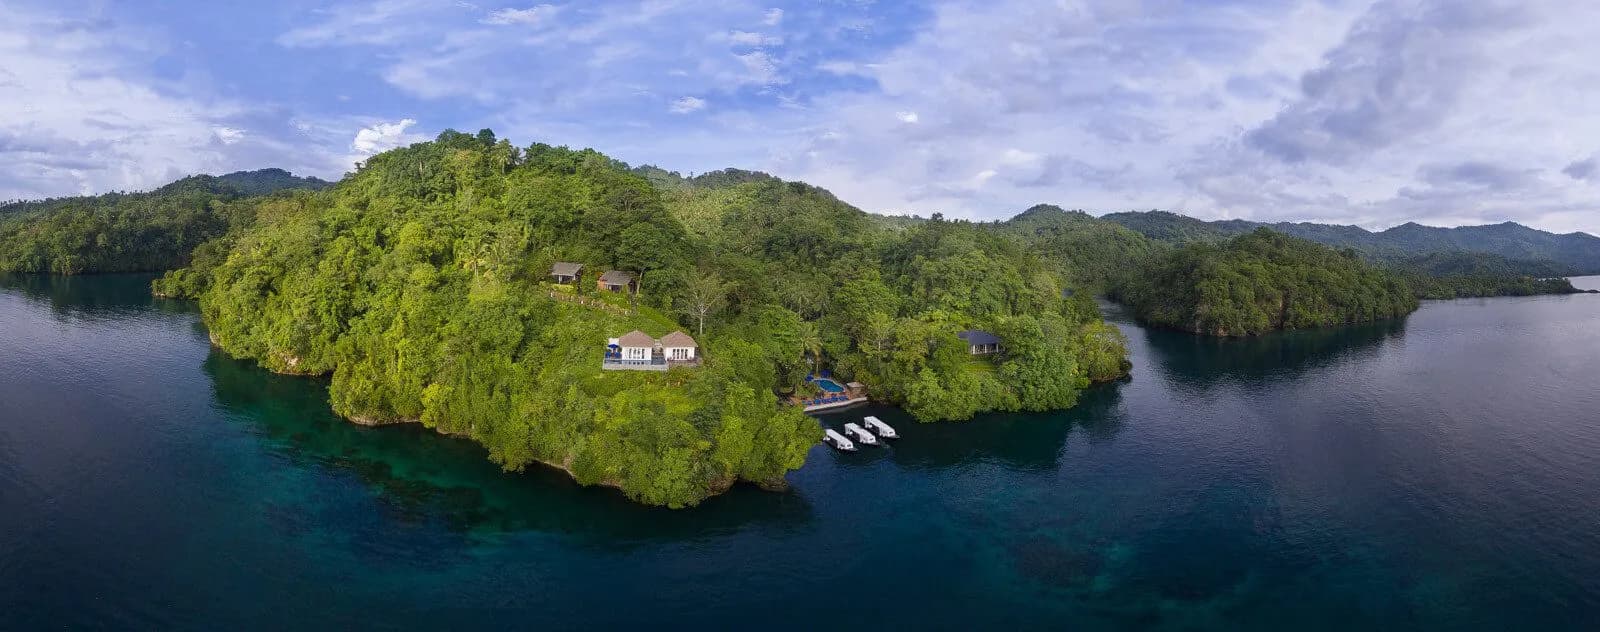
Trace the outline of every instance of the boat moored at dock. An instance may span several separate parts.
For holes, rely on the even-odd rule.
[[[874,432],[879,436],[888,439],[895,439],[899,438],[897,432],[891,427],[875,416],[866,416],[863,421],[865,427]]]
[[[868,445],[878,445],[879,441],[875,435],[869,432],[856,423],[851,422],[844,425],[844,429],[846,434],[863,444]]]
[[[849,439],[843,435],[831,429],[825,429],[823,441],[841,451],[854,451],[857,449],[854,443]]]

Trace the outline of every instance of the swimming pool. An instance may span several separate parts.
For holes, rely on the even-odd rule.
[[[824,391],[832,393],[842,393],[846,389],[838,383],[828,378],[816,378],[811,382]]]

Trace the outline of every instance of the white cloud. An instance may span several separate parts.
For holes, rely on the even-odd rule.
[[[213,131],[220,142],[226,145],[233,145],[239,142],[245,138],[246,134],[244,130],[226,126],[214,126]]]
[[[148,189],[192,173],[229,171],[247,164],[254,157],[276,151],[262,140],[252,141],[234,121],[252,114],[245,106],[208,96],[194,85],[159,81],[147,75],[143,68],[167,52],[162,37],[80,14],[64,19],[0,3],[0,88],[6,95],[0,99],[0,199]]]
[[[482,20],[484,24],[497,25],[541,25],[553,17],[559,8],[549,4],[542,4],[536,6],[523,9],[506,8],[495,10]]]
[[[368,156],[423,140],[425,137],[407,133],[408,129],[416,124],[416,120],[408,118],[391,122],[379,122],[363,128],[356,133],[349,148],[359,156]]]
[[[764,46],[775,46],[780,45],[784,42],[781,37],[774,36],[753,32],[736,30],[728,33],[726,39],[731,43],[736,45],[761,47]]]
[[[345,3],[315,12],[323,16],[322,20],[286,32],[277,39],[281,45],[293,47],[310,47],[328,45],[350,45],[383,46],[405,41],[427,31],[430,20],[422,19],[442,6],[429,0],[376,0],[368,3]],[[468,10],[464,6],[442,5],[447,9]]]
[[[1542,0],[1298,0],[1214,3],[1201,10],[1180,3],[1113,0],[935,0],[929,3],[829,2],[823,11],[759,0],[665,0],[486,7],[435,0],[358,0],[338,3],[275,38],[294,62],[324,55],[357,76],[310,112],[266,98],[220,98],[203,83],[205,73],[155,73],[156,66],[190,53],[168,49],[180,36],[134,32],[90,10],[80,21],[50,20],[0,5],[0,199],[13,192],[144,187],[189,172],[297,162],[325,170],[416,139],[413,119],[374,118],[361,111],[380,99],[384,110],[466,129],[488,126],[510,138],[597,147],[632,162],[655,162],[685,171],[738,165],[814,182],[869,210],[990,218],[1006,216],[1039,201],[1098,210],[1168,208],[1211,217],[1327,220],[1379,226],[1406,221],[1523,221],[1546,228],[1600,230],[1593,203],[1600,178],[1600,120],[1589,111],[1600,94],[1598,4]],[[371,90],[370,77],[395,89]]]
[[[830,74],[844,76],[869,76],[872,68],[868,65],[846,60],[828,60],[817,65],[817,69]]]
[[[1046,4],[1017,0],[981,5],[949,1],[935,6],[933,22],[886,55],[831,57],[813,67],[830,75],[866,77],[878,88],[818,96],[808,106],[812,120],[790,147],[777,147],[764,168],[780,175],[806,179],[870,210],[991,218],[1008,216],[1038,201],[1099,210],[1168,208],[1205,216],[1337,221],[1379,227],[1415,220],[1443,223],[1517,220],[1556,230],[1600,229],[1600,215],[1579,222],[1580,209],[1591,209],[1600,123],[1579,105],[1600,97],[1592,60],[1600,51],[1591,25],[1600,19],[1600,7],[1550,1],[1458,3],[1445,0],[1343,0],[1231,5],[1195,11],[1103,0]],[[916,125],[882,125],[888,115]]]
[[[787,79],[782,76],[779,70],[777,60],[765,51],[758,50],[735,56],[743,66],[744,72],[738,76],[738,82],[761,85],[772,85],[786,83]]]
[[[674,101],[670,108],[670,111],[677,114],[686,114],[701,110],[706,107],[706,101],[700,98],[689,96],[684,96]]]
[[[763,19],[766,9],[747,0],[708,4],[692,0],[643,0],[625,3],[582,3],[507,9],[488,12],[421,0],[368,0],[346,3],[277,38],[281,45],[292,48],[378,48],[369,65],[380,78],[410,95],[430,100],[467,98],[507,115],[588,116],[595,107],[615,107],[639,94],[735,92],[748,86],[783,86],[791,80],[782,72],[790,56],[782,36],[750,30],[750,25]],[[505,24],[537,22],[542,29],[507,31]]]
[[[1459,3],[1435,0],[1375,3],[1321,58],[1300,74],[1298,88],[1284,97],[1280,110],[1247,128],[1241,142],[1219,145],[1183,170],[1183,178],[1214,208],[1233,208],[1238,214],[1268,219],[1314,218],[1382,227],[1411,220],[1437,224],[1492,223],[1510,219],[1553,230],[1600,229],[1587,183],[1566,176],[1574,156],[1593,155],[1600,124],[1574,104],[1594,97],[1593,57],[1600,53],[1591,25],[1600,19],[1600,7],[1550,1]]]

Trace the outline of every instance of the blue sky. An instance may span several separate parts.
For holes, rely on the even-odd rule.
[[[596,148],[628,162],[694,173],[734,165],[818,184],[868,211],[1001,219],[1040,201],[1098,212],[1159,208],[1210,218],[1331,221],[1380,228],[1408,221],[1449,225],[1515,220],[1548,230],[1600,232],[1594,201],[1600,189],[1600,3],[1555,1],[1331,0],[1021,0],[897,2],[867,0],[551,2],[425,0],[145,2],[0,1],[0,199],[148,188],[187,174],[274,166],[334,179],[366,155],[454,128],[471,131],[487,126],[522,146],[536,141]]]

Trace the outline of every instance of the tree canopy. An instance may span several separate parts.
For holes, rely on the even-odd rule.
[[[191,176],[146,193],[112,193],[99,196],[64,198],[0,205],[0,271],[45,272],[64,274],[165,270],[186,265],[195,247],[226,232],[232,226],[252,222],[256,201],[245,201],[246,197],[279,194],[292,198],[295,191],[324,189],[328,183],[312,178],[298,178],[278,168],[216,176]]]
[[[1118,299],[1131,306],[1140,319],[1153,324],[1219,336],[1253,335],[1275,330],[1359,323],[1403,316],[1417,309],[1419,303],[1412,289],[1399,274],[1367,263],[1352,251],[1341,251],[1262,228],[1220,244],[1194,243],[1155,257],[1117,289]]]

